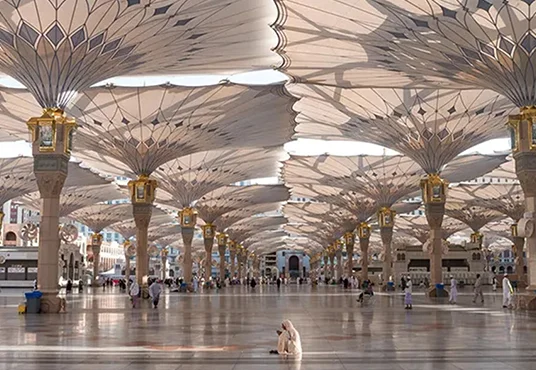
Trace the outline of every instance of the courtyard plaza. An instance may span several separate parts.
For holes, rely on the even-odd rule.
[[[166,370],[209,369],[213,370],[280,369],[373,369],[417,370],[432,369],[456,370],[489,369],[536,369],[536,316],[530,312],[503,310],[501,292],[486,291],[484,305],[472,303],[472,287],[461,289],[457,305],[450,305],[444,300],[427,298],[422,290],[415,289],[413,311],[404,310],[402,293],[378,293],[363,306],[355,301],[360,291],[331,286],[285,285],[278,291],[274,284],[255,287],[235,286],[192,294],[164,293],[158,309],[152,309],[146,300],[139,309],[132,309],[128,297],[117,288],[100,289],[67,295],[68,312],[60,315],[17,315],[17,305],[21,300],[22,291],[4,289],[0,294],[0,325],[3,334],[0,339],[0,369],[73,369],[132,370],[145,369]],[[304,353],[301,360],[268,354],[277,345],[276,331],[284,319],[290,319],[301,334]]]

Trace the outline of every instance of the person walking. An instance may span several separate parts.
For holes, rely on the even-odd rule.
[[[141,294],[141,290],[139,284],[136,282],[138,281],[134,281],[131,286],[130,289],[130,295],[132,302],[132,308],[136,308],[137,305]]]
[[[405,283],[405,291],[404,289],[405,295],[405,309],[412,309],[412,286],[411,277],[409,276],[408,275],[407,280]]]
[[[458,293],[457,288],[457,280],[452,276],[454,275],[450,275],[450,286],[449,303],[454,304],[458,303],[457,302],[457,297]]]
[[[149,288],[149,294],[152,300],[153,305],[154,309],[158,308],[159,298],[160,300],[160,295],[162,291],[162,287],[160,283],[155,279]]]
[[[504,274],[504,277],[502,281],[503,297],[503,308],[511,308],[512,304],[511,301],[513,292],[513,288],[508,278],[508,274]]]
[[[281,282],[282,282],[280,277],[278,277],[277,280],[277,289],[279,290],[281,286]]]
[[[480,274],[477,274],[476,276],[476,280],[474,286],[474,294],[473,303],[476,303],[477,298],[481,297],[480,298],[480,300],[483,305],[484,301],[484,298],[482,289],[482,279]]]
[[[492,279],[492,291],[495,292],[497,291],[497,287],[498,283],[496,276],[494,275]]]
[[[253,290],[256,287],[257,283],[254,277],[252,277],[250,281],[250,285]]]

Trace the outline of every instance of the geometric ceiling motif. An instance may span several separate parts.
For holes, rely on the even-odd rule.
[[[226,232],[229,236],[229,238],[237,243],[240,243],[253,236],[264,231],[275,231],[281,227],[279,226],[286,224],[287,222],[286,218],[281,216],[266,216],[262,217],[252,217],[239,221],[227,229]]]
[[[159,224],[148,229],[148,241],[151,243],[159,243],[159,240],[166,237],[173,236],[177,239],[181,239],[181,228],[179,224],[164,224],[166,225]]]
[[[194,202],[218,188],[238,182],[256,178],[277,176],[281,165],[279,161],[286,158],[286,152],[280,147],[265,149],[261,148],[249,149],[236,149],[214,150],[199,152],[176,159],[159,166],[152,176],[158,181],[159,189],[156,194],[157,202],[176,209],[192,206]]]
[[[352,190],[376,200],[379,206],[389,207],[399,200],[418,190],[420,180],[425,174],[418,164],[408,157],[402,156],[373,156],[369,155],[351,156],[322,155],[313,157],[303,156],[293,156],[285,162],[283,169],[283,177],[288,184],[313,183],[323,184],[347,190]]]
[[[296,81],[327,84],[349,87],[389,87],[430,86],[456,88],[477,87],[493,90],[503,94],[519,107],[536,104],[536,39],[533,29],[534,6],[532,0],[494,1],[490,0],[466,1],[436,0],[361,0],[355,3],[314,0],[298,0],[290,2],[276,1],[282,13],[274,27],[281,36],[277,50],[283,55],[285,62],[282,69],[294,77]]]
[[[215,225],[217,232],[224,232],[228,228],[234,224],[244,219],[248,219],[256,215],[264,214],[268,213],[272,213],[280,209],[282,203],[278,202],[273,203],[263,203],[247,207],[228,212],[215,219],[213,223]]]
[[[195,207],[200,218],[206,223],[212,223],[219,217],[229,212],[245,208],[254,205],[287,201],[290,195],[288,189],[283,185],[263,185],[241,186],[230,185],[219,188],[205,195],[195,202]]]
[[[508,136],[505,124],[507,117],[515,108],[508,100],[496,93],[488,90],[442,90],[420,89],[342,89],[329,86],[301,85],[289,86],[290,92],[301,99],[293,106],[298,113],[297,119],[298,124],[296,137],[332,140],[346,139],[371,142],[397,151],[413,159],[428,173],[440,173],[444,166],[460,154],[473,146],[491,139]]]
[[[506,217],[505,215],[495,210],[464,202],[458,202],[451,196],[451,192],[449,190],[449,197],[446,206],[445,214],[462,222],[471,228],[473,232],[477,232],[488,223],[492,221],[499,220]]]
[[[353,232],[357,226],[359,220],[351,212],[343,208],[340,208],[332,204],[315,202],[289,202],[283,206],[283,212],[289,221],[289,223],[306,224],[332,231],[335,238],[339,238],[346,232]]]
[[[57,1],[27,0],[25,1],[3,1],[0,16],[0,70],[18,80],[29,89],[43,107],[64,107],[74,94],[100,81],[114,76],[131,75],[197,73],[233,73],[247,70],[269,68],[282,60],[270,49],[275,46],[273,31],[267,26],[277,17],[270,1],[237,0],[232,2],[207,0],[91,0],[69,0]]]
[[[395,224],[396,232],[408,235],[416,238],[419,242],[424,243],[428,241],[430,237],[430,229],[426,216],[399,216]],[[466,224],[454,218],[445,215],[442,225],[442,238],[447,239],[452,235],[467,228]]]
[[[468,204],[493,210],[513,219],[516,222],[520,220],[525,212],[525,201],[524,194],[520,185],[516,183],[489,183],[480,185],[468,184],[461,184],[448,190],[448,196],[452,197],[458,201],[463,201]]]
[[[70,214],[69,218],[85,225],[95,233],[99,233],[112,224],[132,218],[132,205],[128,203],[122,204],[94,204],[75,211]]]
[[[113,200],[123,199],[125,196],[115,184],[110,184],[106,185],[82,186],[75,187],[63,188],[60,198],[60,203],[59,216],[64,217],[81,208],[101,202]],[[42,200],[39,192],[35,192],[21,196],[16,200],[22,203],[24,207],[37,211],[41,211]]]
[[[375,201],[357,192],[324,185],[310,184],[302,184],[296,185],[287,183],[286,185],[291,187],[291,193],[296,197],[305,197],[316,201],[330,204],[347,210],[355,216],[359,222],[365,222],[369,220],[371,216],[375,214],[379,207]]]
[[[281,145],[288,141],[294,132],[294,114],[290,108],[296,99],[290,97],[281,84],[268,86],[246,86],[227,83],[217,85],[198,87],[184,87],[171,85],[137,88],[108,86],[89,89],[75,99],[73,107],[68,110],[80,126],[77,132],[75,157],[87,161],[90,165],[109,173],[133,178],[141,174],[149,175],[159,167],[175,158],[218,148],[269,147]]]
[[[34,161],[32,157],[16,157],[12,158],[0,158],[0,205],[12,199],[29,193],[38,192],[38,188],[33,170]],[[76,187],[90,185],[103,185],[111,182],[91,170],[80,166],[78,163],[71,161],[68,165],[68,175],[64,187]]]
[[[125,221],[115,223],[109,226],[109,229],[113,230],[119,233],[126,241],[136,236],[138,229],[136,225],[135,220],[132,218]],[[148,228],[156,227],[160,225],[169,223],[173,221],[173,217],[162,210],[153,206],[152,211],[151,221]]]
[[[338,238],[334,237],[331,231],[324,228],[320,228],[316,225],[306,224],[292,224],[290,223],[284,226],[284,230],[292,236],[295,237],[301,237],[306,238],[321,246],[325,248],[337,240]]]

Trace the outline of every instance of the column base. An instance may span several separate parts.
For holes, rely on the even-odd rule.
[[[445,289],[439,289],[434,286],[435,287],[430,287],[427,292],[427,296],[430,298],[445,298],[449,297],[449,292]]]
[[[62,312],[65,312],[65,300],[57,296],[57,293],[43,293],[40,302],[40,313],[47,314],[54,314]]]
[[[516,309],[521,310],[525,310],[536,311],[536,295],[534,287],[532,288],[530,293],[528,292],[520,294],[516,294],[514,295],[515,305]],[[526,289],[528,290],[530,287]]]

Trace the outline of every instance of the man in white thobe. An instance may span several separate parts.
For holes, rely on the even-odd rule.
[[[511,308],[511,302],[513,291],[512,285],[511,284],[508,278],[507,274],[505,274],[503,280],[502,279],[503,299],[503,308]]]

